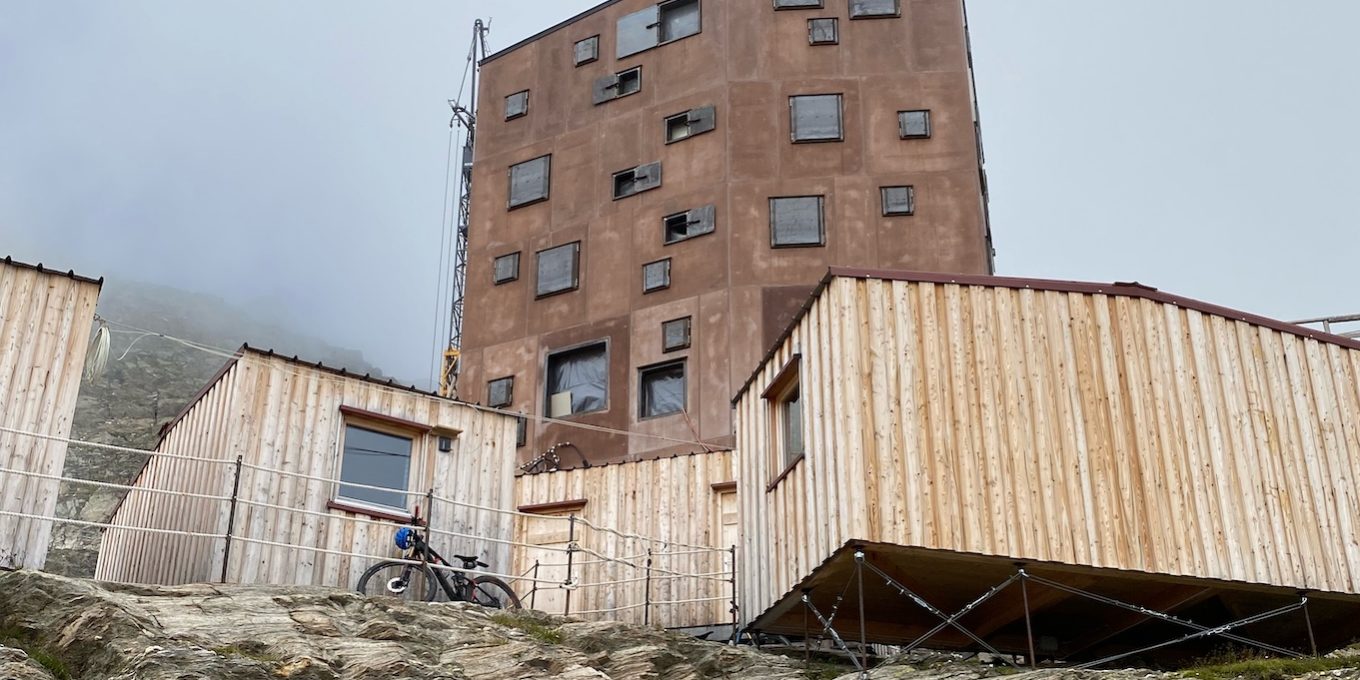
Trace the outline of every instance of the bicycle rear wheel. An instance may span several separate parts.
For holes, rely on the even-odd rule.
[[[470,577],[471,585],[469,592],[469,601],[487,607],[501,609],[521,609],[521,604],[519,598],[505,582],[495,577],[488,576]]]
[[[379,563],[369,568],[358,581],[357,591],[368,596],[393,598],[409,601],[432,601],[436,596],[437,581],[432,569],[427,565],[417,565],[394,561]]]

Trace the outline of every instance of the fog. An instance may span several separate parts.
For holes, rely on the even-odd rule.
[[[469,1],[382,3],[295,0],[290,2],[7,2],[0,13],[0,254],[98,275],[130,277],[218,295],[340,346],[358,349],[388,373],[424,385],[443,340],[435,326],[448,314],[437,298],[451,99],[463,75],[474,17],[491,18],[491,50],[507,46],[596,3],[585,0],[502,0],[484,8]],[[1360,311],[1351,278],[1360,250],[1360,231],[1350,199],[1360,182],[1360,94],[1354,86],[1360,4],[1343,1],[1280,4],[1261,1],[1093,3],[1088,0],[969,0],[999,274],[1144,282],[1176,293],[1283,318]]]

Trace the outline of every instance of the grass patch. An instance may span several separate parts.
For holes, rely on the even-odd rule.
[[[15,626],[2,626],[0,630],[0,643],[25,651],[29,658],[43,667],[52,675],[59,680],[70,680],[72,676],[64,661],[57,654],[41,644],[31,632]]]
[[[563,637],[558,629],[532,620],[524,619],[508,614],[499,612],[490,615],[491,620],[500,625],[522,631],[535,639],[548,644],[558,645],[562,643]]]
[[[823,661],[818,661],[815,660],[807,662],[804,672],[805,677],[811,680],[833,680],[855,671],[854,666]]]
[[[1182,669],[1182,675],[1203,680],[1288,680],[1306,673],[1356,667],[1360,660],[1349,658],[1317,657],[1280,659],[1252,658],[1222,663],[1214,663]]]

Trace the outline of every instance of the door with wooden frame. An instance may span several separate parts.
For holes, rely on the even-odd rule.
[[[564,615],[566,602],[566,591],[552,584],[567,581],[568,571],[565,565],[567,558],[565,551],[570,541],[569,523],[566,519],[570,513],[561,512],[521,518],[525,525],[524,542],[533,547],[523,547],[523,560],[520,571],[528,572],[527,576],[550,582],[527,583],[517,590],[521,593],[521,600],[524,606],[551,614]]]
[[[718,540],[715,546],[725,548],[737,545],[739,540],[739,523],[737,493],[735,488],[715,489],[714,500],[717,509],[714,514],[716,526],[713,534]],[[712,563],[719,567],[715,571],[730,573],[734,568],[732,552],[725,551],[717,554]],[[724,622],[730,619],[730,602],[726,600],[713,601],[715,612],[714,622]],[[717,594],[729,595],[729,588],[718,583]]]

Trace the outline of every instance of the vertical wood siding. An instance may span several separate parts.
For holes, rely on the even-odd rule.
[[[748,618],[767,608],[845,541],[856,539],[1001,556],[1351,593],[1360,592],[1360,387],[1360,351],[1155,300],[1127,296],[837,277],[817,299],[738,402],[736,418],[741,486],[744,612]],[[796,353],[800,354],[807,456],[769,493],[765,488],[777,475],[770,410],[761,393]]]
[[[154,457],[136,484],[140,487],[230,496],[233,464],[239,454],[247,465],[329,479],[338,478],[341,440],[347,416],[339,410],[344,406],[459,432],[449,453],[437,451],[437,432],[413,441],[412,491],[434,490],[436,495],[487,508],[511,509],[516,429],[514,418],[482,412],[460,403],[351,378],[248,350],[169,432],[157,450],[218,459],[222,463],[201,463]],[[396,557],[392,539],[395,524],[362,523],[354,513],[326,509],[337,485],[245,467],[240,480],[240,499],[232,536],[351,553]],[[102,540],[97,578],[144,583],[177,583],[218,580],[221,574],[223,539],[161,536],[123,529],[109,529]],[[227,572],[228,582],[352,586],[374,560],[233,540]],[[229,505],[221,502],[132,491],[111,521],[122,527],[149,527],[223,535],[226,531]],[[419,496],[409,501],[420,504],[433,529],[508,540],[513,531],[513,516],[436,502],[432,513]],[[498,572],[509,567],[508,545],[435,534],[432,543],[442,554],[478,554]],[[247,501],[267,503],[288,509],[264,508]],[[307,515],[293,509],[324,512],[327,516]]]
[[[523,506],[586,500],[576,515],[598,526],[647,537],[700,546],[722,547],[721,495],[711,485],[734,481],[732,452],[714,452],[523,476],[515,479],[516,504]],[[652,606],[649,621],[665,627],[688,627],[730,623],[730,584],[714,579],[675,578],[656,572],[649,587],[645,579],[605,587],[583,587],[571,592],[571,613],[628,607],[617,611],[580,616],[642,623],[648,587],[653,602],[722,597],[722,601]],[[574,556],[573,578],[583,584],[644,579],[647,550],[653,550],[653,567],[686,574],[707,574],[730,571],[729,553],[693,553],[690,549],[621,538],[611,533],[595,531],[578,524],[576,535],[580,547],[616,558],[624,558],[637,567],[603,562],[588,553]],[[516,542],[532,543],[549,521],[561,522],[559,534],[567,532],[567,521],[519,518],[516,528]],[[516,547],[515,572],[532,574],[534,557],[564,563],[566,555]],[[561,597],[544,593],[544,601],[558,603]]]
[[[100,285],[57,273],[0,263],[0,426],[64,438],[69,436]],[[52,521],[0,516],[0,567],[43,568],[50,540]],[[0,468],[60,476],[63,471],[67,445],[62,442],[0,432]],[[0,511],[54,517],[59,482],[0,471]]]

